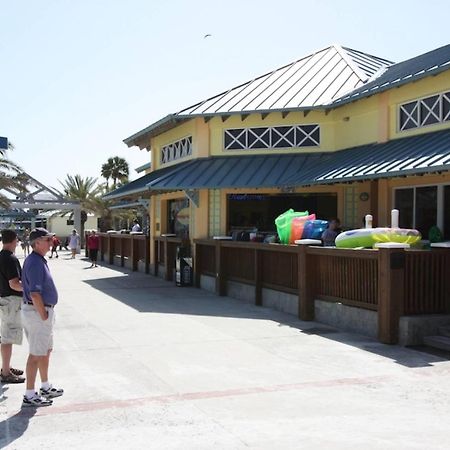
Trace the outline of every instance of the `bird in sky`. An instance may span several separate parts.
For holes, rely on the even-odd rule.
[[[210,34],[205,34],[203,38],[206,39],[208,37],[212,37],[212,35]]]

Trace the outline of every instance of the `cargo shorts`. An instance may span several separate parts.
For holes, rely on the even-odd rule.
[[[22,344],[23,336],[23,332],[21,318],[21,313],[22,297],[16,296],[9,296],[5,297],[0,297],[0,313],[1,319],[0,328],[1,344],[14,344],[18,345]]]
[[[53,349],[53,329],[55,318],[54,309],[49,307],[44,307],[48,312],[48,319],[44,321],[36,310],[33,305],[23,304],[21,312],[22,314],[22,320],[23,328],[29,344],[29,354],[36,356],[44,356],[48,354],[48,351]]]

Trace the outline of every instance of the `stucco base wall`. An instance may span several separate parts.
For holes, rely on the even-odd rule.
[[[233,298],[243,301],[247,303],[254,303],[255,299],[255,288],[254,286],[232,281],[227,281],[227,295]]]
[[[423,344],[423,337],[437,335],[439,327],[450,326],[450,315],[418,315],[416,316],[404,316],[400,318],[399,327],[399,344],[404,346],[409,345],[419,345]]]
[[[158,264],[158,277],[163,278],[165,278],[166,273],[165,266],[160,264],[159,266]]]
[[[270,289],[263,288],[262,293],[262,300],[263,306],[269,307],[274,309],[280,311],[297,316],[299,312],[298,307],[298,296],[291,294],[278,291]]]
[[[322,323],[341,329],[365,335],[373,338],[377,338],[378,330],[377,332],[378,322],[377,312],[349,306],[338,303],[328,302],[320,300],[315,300],[315,320]]]
[[[207,275],[200,275],[200,288],[205,290],[206,291],[211,292],[215,292],[216,290],[216,279]]]

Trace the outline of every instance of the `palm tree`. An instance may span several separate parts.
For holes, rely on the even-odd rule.
[[[74,200],[80,202],[81,208],[81,228],[80,233],[81,239],[84,239],[84,226],[87,219],[87,212],[95,212],[95,199],[100,192],[100,187],[96,185],[98,179],[91,177],[84,178],[80,175],[72,176],[68,174],[63,182],[59,181],[63,188],[64,196],[69,200]]]
[[[118,181],[123,183],[128,181],[129,170],[129,166],[126,160],[117,156],[108,158],[107,162],[103,164],[101,170],[101,174],[106,180],[106,185],[108,189],[108,179],[112,179],[113,183],[113,187],[115,190]]]
[[[0,149],[0,190],[15,191],[23,192],[25,190],[26,182],[20,167],[10,160],[7,157],[5,149]],[[10,200],[5,195],[0,193],[0,208],[10,208]],[[8,144],[9,149],[13,149],[13,144],[9,143]]]
[[[108,162],[103,164],[101,168],[101,176],[105,178],[106,180],[106,187],[107,191],[109,188],[109,179],[111,178],[112,172],[111,167],[112,169],[112,165],[109,161],[111,160],[112,162],[112,158],[109,158]]]

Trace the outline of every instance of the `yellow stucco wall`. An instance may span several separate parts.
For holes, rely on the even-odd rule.
[[[450,127],[450,122],[430,125],[410,130],[402,131],[398,131],[399,126],[398,121],[398,109],[401,104],[440,93],[450,91],[450,71],[446,71],[438,75],[425,78],[414,83],[410,83],[389,91],[390,124],[389,131],[391,139],[416,135],[427,133]]]
[[[151,160],[152,170],[156,170],[163,167],[169,167],[188,160],[195,158],[208,156],[209,142],[209,128],[207,123],[201,118],[195,118],[187,122],[183,123],[176,127],[151,139],[150,145],[152,150],[151,155]],[[161,165],[161,148],[167,145],[180,140],[188,136],[192,136],[192,155],[187,157],[181,158]]]
[[[261,114],[253,114],[249,115],[243,119],[241,115],[233,115],[224,121],[219,117],[215,117],[209,120],[211,140],[211,147],[210,154],[214,156],[227,155],[251,154],[284,153],[306,153],[333,150],[334,134],[334,125],[329,114],[328,115],[323,111],[311,111],[305,115],[304,112],[291,112],[284,119],[280,112],[275,112],[270,114],[263,118]],[[310,124],[320,124],[320,147],[305,147],[294,149],[290,148],[286,149],[225,150],[224,147],[224,130],[228,129],[258,127],[305,125]]]
[[[450,91],[450,70],[435,76],[425,78],[342,106],[328,112],[321,110],[306,112],[292,112],[284,117],[277,111],[264,117],[260,114],[251,114],[246,117],[239,115],[232,115],[227,118],[215,117],[207,121],[202,118],[195,118],[153,138],[150,143],[152,151],[152,170],[160,169],[160,148],[187,136],[193,137],[193,153],[191,157],[175,160],[162,166],[167,167],[183,162],[190,158],[213,156],[311,152],[334,151],[356,146],[431,132],[450,127],[450,122],[443,123],[406,131],[398,132],[398,110],[400,104],[426,97],[439,93]],[[362,226],[362,218],[368,213],[378,215],[378,225],[388,225],[394,187],[430,184],[450,183],[450,173],[435,175],[380,180],[376,183],[360,182],[350,185],[319,186],[299,189],[295,192],[338,192],[338,214],[345,226]],[[224,129],[239,128],[298,125],[299,124],[320,124],[321,147],[308,147],[299,149],[253,150],[236,151],[224,150]],[[228,193],[246,192],[271,193],[278,190],[263,189],[255,191],[247,188],[246,190],[205,190],[200,193],[201,206],[193,212],[191,223],[191,237],[206,237],[225,233],[227,224],[226,197]],[[154,204],[155,223],[159,223],[160,230],[153,229],[156,234],[165,232],[165,213],[160,201],[182,197],[180,192],[154,197]],[[378,199],[377,211],[373,211],[373,198]],[[362,192],[369,194],[369,200],[361,200]]]
[[[415,135],[450,127],[450,122],[443,123],[406,131],[398,132],[398,109],[400,104],[423,97],[450,90],[450,70],[435,76],[429,77],[342,106],[327,112],[323,110],[314,110],[307,112],[291,112],[284,118],[280,112],[274,112],[264,117],[260,114],[251,114],[243,118],[240,114],[230,116],[224,120],[220,117],[214,117],[207,122],[202,118],[195,118],[155,137],[148,143],[152,150],[151,155],[152,171],[161,168],[160,159],[160,148],[188,136],[193,136],[193,156],[172,161],[162,166],[167,167],[172,166],[191,158],[224,155],[277,153],[296,153],[322,151],[333,151],[366,144]],[[321,145],[317,147],[306,147],[297,149],[255,150],[224,150],[224,130],[234,128],[277,126],[288,126],[297,124],[319,124]]]

